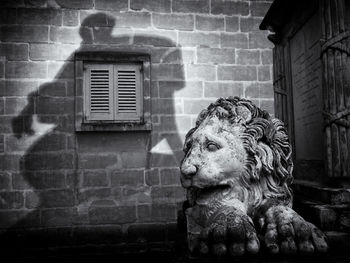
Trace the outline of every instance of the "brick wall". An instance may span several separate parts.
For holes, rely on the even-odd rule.
[[[182,157],[182,146],[184,135],[193,125],[199,111],[220,96],[236,95],[252,99],[255,103],[273,114],[272,67],[271,44],[267,41],[265,32],[259,32],[258,27],[271,1],[171,0],[58,0],[46,1],[17,0],[0,2],[0,22],[0,227],[3,233],[29,228],[57,235],[80,236],[80,242],[86,242],[143,243],[147,241],[173,241],[177,212],[186,196],[179,182],[179,163]],[[151,132],[74,132],[74,51],[115,51],[121,48],[146,52],[151,55],[151,91],[153,128]]]

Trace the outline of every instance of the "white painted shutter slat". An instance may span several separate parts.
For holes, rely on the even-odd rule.
[[[93,65],[87,65],[88,74],[87,75],[88,90],[87,93],[88,97],[86,101],[87,101],[87,116],[88,120],[113,120],[113,110],[114,106],[113,97],[113,66],[106,64],[95,64]]]
[[[121,65],[116,66],[115,74],[116,84],[116,90],[117,94],[116,99],[116,120],[132,120],[140,120],[141,114],[142,104],[141,95],[142,97],[141,76],[140,69],[141,69],[140,65]]]

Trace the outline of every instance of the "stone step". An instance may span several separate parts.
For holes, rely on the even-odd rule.
[[[337,188],[327,187],[320,184],[320,183],[303,180],[295,180],[292,185],[292,190],[293,188],[294,195],[299,195],[307,198],[308,199],[313,200],[327,204],[334,205],[350,204],[350,188]]]

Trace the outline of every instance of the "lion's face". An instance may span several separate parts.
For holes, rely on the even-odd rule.
[[[185,156],[181,165],[181,182],[184,188],[188,189],[188,198],[192,205],[209,202],[214,199],[218,199],[222,198],[226,195],[232,196],[232,190],[236,189],[235,193],[239,194],[239,179],[244,169],[247,156],[246,150],[244,148],[241,136],[244,131],[244,127],[240,124],[231,124],[226,120],[220,120],[215,116],[208,116],[195,131],[185,142]]]

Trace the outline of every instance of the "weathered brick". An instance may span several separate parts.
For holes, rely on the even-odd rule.
[[[51,226],[49,227],[58,226],[71,226],[75,221],[77,216],[77,212],[76,208],[56,208],[54,209],[45,209],[41,211],[41,221],[43,226]]]
[[[197,33],[183,32],[179,32],[179,44],[183,46],[192,46],[213,47],[218,47],[220,44],[220,35],[215,33]]]
[[[48,42],[48,26],[35,26],[15,25],[4,25],[0,27],[0,35],[1,41],[6,42],[30,42],[28,43],[37,42]]]
[[[3,84],[4,89],[2,94],[0,94],[0,96],[26,96],[30,93],[36,91],[39,86],[39,82],[38,81],[26,80],[7,80],[5,81],[1,81],[0,83],[0,87],[2,82]]]
[[[36,189],[62,188],[64,188],[66,184],[65,183],[65,173],[60,171],[38,171],[36,172],[26,172],[22,174],[18,173],[14,173],[12,176],[12,184],[14,189],[23,190],[33,187]]]
[[[156,242],[156,241],[160,242],[165,240],[166,236],[166,232],[165,225],[163,224],[156,224],[152,223],[154,224],[140,224],[130,225],[128,228],[128,241],[131,242]]]
[[[196,15],[196,24],[195,22],[196,28],[197,30],[212,31],[220,31],[224,30],[224,18],[222,17],[205,16],[201,15]]]
[[[162,98],[171,98],[176,97],[174,98],[193,97],[201,97],[203,89],[202,85],[203,86],[201,81],[160,81],[159,84],[159,97]]]
[[[173,0],[172,3],[172,11],[175,12],[194,13],[209,13],[209,0]]]
[[[197,51],[197,62],[200,63],[205,63],[224,64],[234,64],[235,62],[235,51],[234,49],[224,48],[198,48]]]
[[[80,46],[75,45],[63,44],[31,44],[30,47],[30,56],[31,60],[35,61],[36,60],[62,60],[73,59],[69,57],[73,54],[73,52]]]
[[[89,201],[90,200],[94,200],[103,198],[107,198],[111,196],[111,188],[109,187],[105,187],[103,188],[97,188],[83,189],[79,189],[78,196],[78,200],[80,203]]]
[[[250,6],[250,12],[252,16],[257,16],[264,17],[268,10],[271,4],[272,3],[264,2],[252,2]]]
[[[271,64],[273,63],[273,59],[272,52],[271,50],[261,50],[261,60],[262,64],[266,65],[267,64]]]
[[[130,168],[143,168],[147,166],[147,152],[145,149],[144,151],[140,150],[142,151],[132,152],[123,152],[120,154],[122,165],[122,167],[127,169]]]
[[[90,207],[89,212],[90,223],[93,224],[114,224],[131,223],[136,221],[136,207],[134,206],[117,206],[103,207],[93,206],[95,207]]]
[[[258,80],[261,81],[270,81],[271,79],[271,66],[259,66],[258,69]]]
[[[213,100],[201,99],[202,100],[194,99],[187,99],[185,100],[184,101],[184,110],[185,114],[199,114],[201,110],[208,107],[210,103],[214,102]]]
[[[184,65],[178,64],[152,64],[153,81],[154,80],[183,80],[185,79],[184,70]]]
[[[30,192],[26,192],[25,197],[25,202],[26,208],[33,208],[40,207],[44,208],[65,207],[69,207],[74,206],[75,201],[74,194],[73,190],[69,189],[64,189],[62,190],[46,190]]]
[[[170,29],[185,30],[193,30],[194,26],[194,19],[193,15],[172,14],[153,14],[152,18],[153,20],[153,25],[158,28]]]
[[[261,48],[265,49],[270,48],[270,50],[273,46],[272,42],[270,42],[267,38],[267,33],[265,32],[255,32],[253,33],[249,33],[249,48],[253,49],[256,48]]]
[[[4,43],[0,44],[0,56],[5,56],[6,58],[6,60],[28,60],[28,44],[23,44],[7,43]]]
[[[45,62],[18,62],[10,61],[6,63],[6,73],[5,73],[7,78],[17,78],[15,79],[22,78],[46,78],[47,76],[47,63]]]
[[[204,91],[204,96],[207,98],[216,98],[221,97],[236,96],[240,96],[240,98],[243,94],[243,85],[242,83],[230,82],[205,82]]]
[[[37,94],[42,97],[65,97],[67,94],[66,83],[67,82],[58,80],[54,82],[45,83],[41,85],[40,86],[37,93],[35,93],[35,95]]]
[[[63,8],[72,9],[91,9],[93,6],[93,0],[56,0],[56,3]]]
[[[152,114],[175,114],[175,112],[178,114],[182,114],[182,108],[181,101],[177,101],[173,99],[175,98],[168,99],[160,98],[154,98],[156,99],[152,99]]]
[[[180,186],[163,186],[159,187],[155,185],[152,189],[151,194],[153,203],[167,203],[169,204],[179,202],[185,200],[185,193],[184,189]]]
[[[113,13],[116,19],[116,25],[118,25],[118,27],[128,27],[143,28],[150,27],[151,25],[151,17],[150,13],[146,12],[129,12],[121,13],[117,12],[119,13]]]
[[[80,16],[81,26],[86,27],[108,27],[109,31],[112,28],[115,23],[115,18],[107,15],[108,14],[102,13],[96,13],[96,11],[92,10],[82,10],[79,12]]]
[[[249,3],[244,1],[230,1],[216,0],[212,0],[211,3],[211,13],[214,14],[234,15],[248,15],[249,13]]]
[[[218,66],[218,79],[221,80],[225,80],[246,81],[252,81],[257,80],[257,72],[256,67],[252,66]]]
[[[36,112],[39,114],[73,114],[74,110],[74,102],[73,98],[69,98],[69,99],[65,98],[55,97],[49,98],[51,97],[38,97],[37,101],[37,105]]]
[[[85,169],[104,169],[109,166],[113,166],[117,164],[118,160],[117,155],[107,154],[81,154],[78,162],[79,163],[79,167]]]
[[[151,186],[155,185],[159,185],[160,182],[159,171],[158,169],[150,169],[145,171],[145,181],[146,185]]]
[[[22,109],[27,105],[28,101],[26,97],[6,97],[5,100],[5,106],[4,110],[5,114],[10,115],[15,115],[21,112]],[[35,109],[31,108],[33,109],[28,109],[28,113],[34,112],[32,111]]]
[[[255,65],[260,64],[260,60],[259,51],[257,50],[250,50],[238,49],[240,50],[236,50],[237,60],[237,64],[244,65]]]
[[[132,10],[136,10],[138,11],[142,10],[146,10],[154,12],[167,13],[171,12],[171,1],[169,0],[130,0],[130,7]]]
[[[135,30],[134,42],[133,40],[134,45],[150,46],[155,47],[175,47],[176,45],[176,39],[177,33],[174,31],[168,30],[170,31],[162,31],[162,32],[161,36],[157,31],[154,30],[140,31]]]
[[[10,24],[16,24],[16,9],[14,8],[0,8],[0,23],[1,25]]]
[[[151,51],[152,63],[171,63],[176,64],[189,63],[193,62],[194,51],[192,50],[183,50],[180,48],[176,48],[158,47],[156,48],[152,48]],[[191,58],[185,58],[185,56],[191,56]]]
[[[22,24],[31,25],[29,24],[38,25],[55,25],[59,26],[62,25],[62,14],[61,10],[53,9],[46,9],[26,8],[21,8],[17,9],[17,22],[18,24]]]
[[[188,79],[194,79],[199,80],[197,79],[209,81],[217,79],[216,78],[216,71],[215,66],[211,65],[204,65],[195,64],[191,65],[187,65],[187,73]]]
[[[252,83],[246,87],[245,93],[247,97],[254,98],[269,98],[269,99],[273,98],[273,88],[272,83]]]
[[[227,16],[225,17],[226,27],[226,31],[229,32],[237,32],[239,29],[239,18],[236,16]]]
[[[128,10],[128,0],[117,0],[119,1],[111,0],[95,0],[95,9],[104,10],[124,11]]]
[[[225,33],[221,33],[221,47],[243,48],[248,48],[248,36],[247,34],[239,33],[231,34]]]
[[[262,21],[262,18],[250,17],[241,17],[240,20],[240,26],[241,32],[250,32],[259,31],[259,26]]]
[[[73,79],[74,77],[74,63],[72,62],[49,62],[48,65],[48,76],[49,78],[62,79]]]
[[[108,184],[108,182],[106,172],[105,170],[85,170],[83,176],[83,186],[86,187],[94,187],[107,186]]]
[[[0,228],[8,228],[15,225],[18,227],[30,227],[39,226],[40,224],[40,216],[39,211],[32,211],[14,210],[10,210],[8,211],[0,211]]]
[[[63,26],[78,26],[79,22],[79,15],[78,11],[74,10],[63,10],[62,13]]]
[[[24,203],[24,199],[23,192],[16,192],[12,191],[10,192],[0,192],[0,209],[18,209],[23,207]]]
[[[0,133],[5,134],[3,133],[8,133],[13,134],[13,130],[11,129],[18,130],[23,130],[23,119],[20,119],[20,121],[12,123],[13,121],[13,116],[6,116],[0,115]]]
[[[173,168],[171,169],[161,169],[160,171],[161,185],[180,185],[180,170],[177,168]]]
[[[142,170],[123,170],[125,171],[120,171],[114,172],[111,176],[111,180],[112,186],[137,186],[144,185],[144,171]]]
[[[9,190],[11,187],[11,175],[8,173],[4,172],[0,172],[0,190]]]
[[[25,168],[28,170],[48,170],[52,169],[53,170],[58,168],[56,167],[60,167],[60,169],[73,169],[74,165],[74,161],[73,154],[69,153],[49,152],[45,152],[41,153],[32,153],[28,155],[26,155],[25,160]]]
[[[161,116],[160,123],[163,132],[164,131],[185,131],[187,132],[191,127],[190,117],[188,116],[176,116],[176,118],[175,118],[172,116]]]
[[[79,33],[79,29],[78,28],[62,27],[57,27],[53,26],[51,27],[50,28],[50,40],[54,42],[65,43],[69,43],[76,44],[80,43],[81,39],[81,37]],[[87,27],[86,30],[88,30]]]
[[[152,220],[156,220],[165,221],[169,222],[170,220],[174,221],[176,218],[176,205],[172,204],[153,204],[151,207],[151,216]]]
[[[272,115],[274,115],[274,101],[272,100],[261,100],[261,102],[260,107],[268,112]]]

